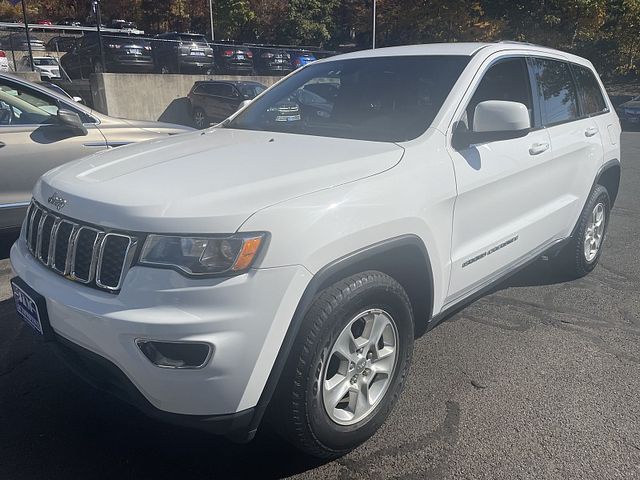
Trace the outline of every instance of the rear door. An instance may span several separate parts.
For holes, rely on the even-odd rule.
[[[554,175],[553,160],[549,133],[541,124],[539,106],[533,95],[531,78],[526,59],[522,56],[496,58],[480,73],[480,80],[473,84],[463,102],[453,129],[472,129],[475,108],[480,102],[488,100],[504,100],[522,103],[529,109],[532,128],[525,137],[477,144],[457,151],[450,143],[449,149],[455,172],[458,191],[454,214],[451,255],[452,266],[449,293],[445,302],[447,306],[455,303],[517,265],[535,250],[549,243],[561,228],[562,221],[557,218],[558,198],[561,188],[558,182],[549,182]]]
[[[233,85],[229,84],[224,84],[222,108],[220,120],[225,119],[231,115],[236,112],[242,99],[241,95],[237,87]]]
[[[621,132],[618,118],[611,110],[601,83],[592,69],[582,65],[572,64],[572,68],[578,89],[579,98],[583,109],[583,114],[592,118],[598,128],[603,147],[603,163],[613,160],[620,160],[619,155],[619,137]]]
[[[549,164],[547,186],[558,193],[557,202],[557,220],[564,236],[568,236],[575,225],[602,161],[603,149],[600,134],[600,127],[594,118],[585,113],[586,106],[580,100],[574,74],[569,63],[549,58],[531,58],[530,62],[534,76],[537,94],[540,102],[543,124],[550,134],[554,160]]]
[[[59,105],[63,105],[65,109],[74,110],[71,106],[60,102],[57,98],[46,94],[21,83],[0,78],[0,228],[18,226],[31,196],[31,192],[38,178],[47,171],[61,164],[90,154],[106,148],[106,140],[94,123],[95,119],[76,109],[83,120],[88,131],[87,135],[81,135],[58,122],[56,115]]]
[[[204,84],[204,90],[206,94],[204,100],[204,109],[208,117],[212,119],[216,119],[220,116],[222,107],[221,106],[222,99],[221,95],[222,91],[222,84],[215,82]]]

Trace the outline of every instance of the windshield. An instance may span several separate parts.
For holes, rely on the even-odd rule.
[[[390,142],[406,141],[417,137],[429,127],[457,79],[469,60],[467,56],[399,56],[338,60],[310,65],[272,88],[226,125],[227,128],[269,131]]]

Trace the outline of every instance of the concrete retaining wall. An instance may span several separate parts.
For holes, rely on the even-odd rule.
[[[187,95],[195,81],[213,79],[256,81],[268,86],[278,81],[281,77],[259,76],[236,76],[224,75],[210,76],[202,75],[118,74],[107,73],[91,75],[91,90],[93,107],[98,111],[112,116],[130,119],[160,121],[190,125],[191,117]]]
[[[40,73],[36,72],[9,72],[12,74],[18,77],[20,77],[28,81],[34,82],[38,82],[41,81]]]

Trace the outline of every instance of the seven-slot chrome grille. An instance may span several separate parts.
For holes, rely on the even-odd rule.
[[[116,292],[120,289],[124,275],[131,262],[137,243],[136,237],[121,233],[109,232],[62,217],[32,201],[27,214],[25,235],[28,248],[31,254],[47,267],[71,280],[79,282],[99,289]]]

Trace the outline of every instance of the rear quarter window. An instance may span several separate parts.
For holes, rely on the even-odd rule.
[[[609,110],[600,86],[593,72],[588,68],[577,65],[572,66],[576,82],[579,96],[583,110],[583,114],[588,115],[594,115],[607,112]]]

